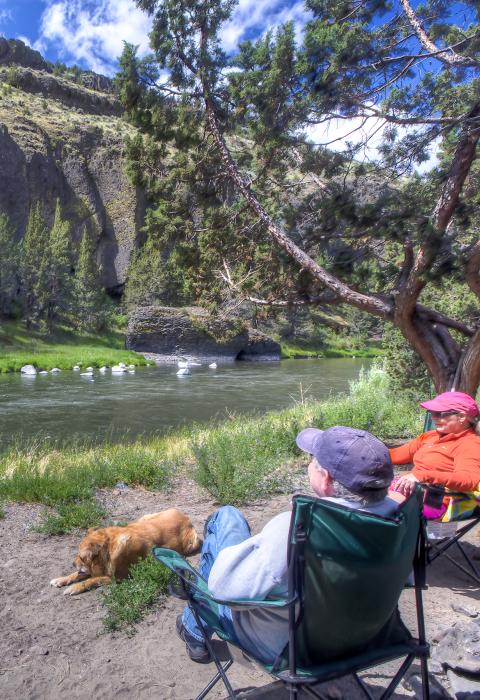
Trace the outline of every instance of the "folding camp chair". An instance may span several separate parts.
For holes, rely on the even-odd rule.
[[[438,523],[436,535],[436,539],[427,536],[427,547],[426,554],[427,564],[430,564],[443,555],[459,569],[480,585],[480,571],[466,551],[461,541],[463,537],[480,524],[480,504],[466,511],[458,507],[459,515],[444,523]],[[424,484],[425,494],[425,504],[440,506],[446,496],[453,498],[458,505],[472,501],[471,496],[467,494],[449,490],[442,486],[428,484]],[[424,424],[424,433],[435,428],[430,412],[427,412]],[[451,556],[449,550],[459,552],[466,565]],[[453,532],[448,532],[449,523],[464,523]],[[437,524],[437,521],[427,521],[427,534],[429,529],[428,522]],[[442,537],[442,526],[445,526],[446,534]]]
[[[387,518],[348,508],[333,501],[305,496],[294,496],[288,546],[288,598],[283,600],[239,601],[217,601],[209,594],[206,582],[181,556],[172,550],[155,547],[153,555],[179,576],[181,596],[186,598],[199,624],[199,615],[223,639],[228,642],[219,622],[218,603],[235,606],[235,610],[250,607],[288,607],[289,643],[273,665],[260,665],[287,686],[291,700],[302,690],[311,697],[323,698],[315,684],[352,674],[367,698],[373,697],[357,672],[397,659],[406,657],[381,698],[389,698],[415,658],[420,658],[424,700],[429,698],[427,660],[429,648],[425,640],[422,595],[425,577],[424,536],[421,515],[423,496],[419,488],[400,506],[394,517]],[[401,620],[397,608],[398,599],[414,565],[414,587],[417,613],[418,639],[414,639]],[[225,672],[233,661],[231,656],[223,666],[206,634],[205,641],[217,668],[217,674],[195,700],[203,699],[221,678],[231,699],[236,697]],[[248,651],[247,656],[256,660]]]

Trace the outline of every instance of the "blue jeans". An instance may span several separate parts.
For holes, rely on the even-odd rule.
[[[251,536],[250,528],[243,514],[233,506],[224,506],[213,514],[207,524],[198,571],[207,582],[214,562],[222,549],[238,544]],[[183,613],[182,620],[185,630],[199,641],[205,641],[190,608],[186,606]],[[224,605],[219,605],[220,621],[222,628],[232,641],[236,641],[236,636],[233,626],[231,611],[229,607]],[[208,637],[212,637],[213,631],[202,619],[204,629]]]

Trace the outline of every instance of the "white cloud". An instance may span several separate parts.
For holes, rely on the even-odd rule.
[[[10,10],[6,9],[2,9],[1,11],[0,9],[0,24],[4,24],[12,19],[12,14]]]
[[[16,38],[21,41],[25,44],[30,47],[32,46],[30,39],[27,36],[23,35],[17,35],[17,37]]]
[[[151,20],[148,15],[137,8],[132,0],[45,0],[46,8],[41,18],[40,33],[33,46],[43,54],[51,47],[55,49],[62,60],[79,62],[98,72],[110,74],[115,72],[116,61],[123,49],[122,40],[139,45],[141,55],[148,52],[148,34],[151,29]],[[220,33],[221,44],[228,53],[234,51],[239,41],[250,36],[256,37],[290,20],[294,20],[298,39],[309,16],[304,8],[303,0],[295,0],[291,5],[282,0],[239,0],[230,21],[223,26]]]
[[[294,2],[291,6],[287,6],[282,0],[239,0],[231,19],[221,28],[220,37],[223,48],[228,52],[234,51],[238,45],[238,43],[250,35],[258,36],[290,20],[295,21],[296,30],[299,35],[310,15],[305,9],[303,0]]]
[[[151,26],[151,22],[148,16],[137,8],[131,0],[91,0],[86,2],[81,0],[47,0],[47,6],[41,18],[40,34],[35,44],[36,50],[44,51],[52,44],[63,59],[79,62],[97,72],[110,74],[114,72],[116,60],[122,52],[124,40],[139,46],[141,55],[148,51],[148,36]]]
[[[343,152],[347,150],[350,144],[363,146],[355,157],[358,162],[381,162],[381,155],[378,150],[384,136],[384,132],[387,127],[387,122],[379,117],[373,116],[366,119],[359,117],[348,119],[330,119],[321,124],[309,126],[305,131],[309,140],[320,146],[325,146],[334,151]],[[435,139],[430,146],[430,159],[414,167],[419,174],[423,174],[434,168],[438,163],[436,152],[439,145],[439,140]],[[407,134],[406,127],[396,126],[400,138]]]

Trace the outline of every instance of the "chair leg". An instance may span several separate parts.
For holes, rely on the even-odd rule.
[[[318,700],[325,700],[330,696],[326,696],[317,691],[316,691],[311,687],[307,685],[306,685],[301,688],[305,693],[306,694]]]
[[[217,668],[217,674],[209,683],[201,693],[197,696],[195,700],[202,700],[216,684],[220,680],[222,680],[225,686],[231,700],[235,700],[235,693],[227,677],[226,672],[233,663],[233,659],[231,655],[223,667],[215,653],[211,641],[205,631],[201,620],[194,606],[192,604],[190,608],[192,611],[198,626],[202,632],[206,646]]]
[[[429,686],[428,667],[428,661],[426,657],[421,658],[421,666],[422,688],[422,700],[429,700],[430,698]]]
[[[476,580],[480,583],[480,578],[477,569],[473,563],[470,558],[466,553],[461,543],[457,542],[456,544],[463,556],[465,560],[471,569]]]
[[[385,691],[381,696],[381,700],[387,700],[391,697],[400,681],[405,674],[415,658],[414,654],[409,654],[406,658],[393,678],[389,685]]]
[[[232,700],[235,700],[235,694],[231,685],[226,675],[226,672],[233,663],[233,659],[230,658],[223,666],[217,660],[214,656],[213,658],[218,670],[218,672],[215,676],[204,689],[194,700],[202,700],[207,696],[210,691],[216,684],[219,680],[223,681],[229,695]]]
[[[357,674],[358,673],[353,673],[352,675],[357,684],[360,688],[366,697],[370,700],[374,700],[374,698],[370,691],[366,685],[363,681]]]
[[[466,576],[470,577],[472,579],[478,584],[480,584],[480,578],[476,572],[471,562],[467,562],[471,565],[470,566],[474,571],[474,573],[468,569],[463,565],[457,561],[450,555],[446,552],[443,552],[444,556],[453,564],[459,569],[464,572]],[[457,545],[460,549],[466,558],[468,559],[467,555],[463,551],[458,542]]]

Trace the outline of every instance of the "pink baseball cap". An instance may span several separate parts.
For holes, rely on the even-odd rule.
[[[420,403],[421,407],[427,410],[435,412],[439,412],[451,410],[462,412],[474,417],[480,415],[480,410],[478,405],[474,399],[469,395],[462,392],[453,391],[441,393],[431,400]]]

